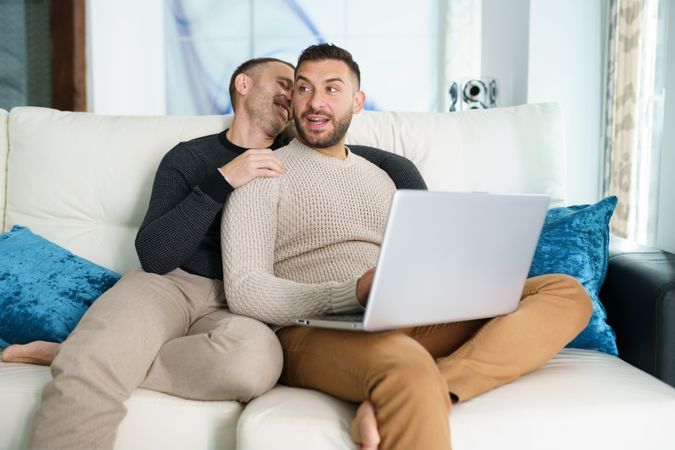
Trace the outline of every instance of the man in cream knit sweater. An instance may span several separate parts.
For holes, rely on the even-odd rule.
[[[272,58],[257,58],[243,63],[231,76],[230,95],[236,111],[230,128],[219,133],[179,143],[165,155],[158,167],[147,213],[136,238],[136,247],[142,267],[128,274],[93,304],[69,338],[61,345],[40,341],[7,349],[2,356],[7,361],[52,364],[53,379],[44,390],[42,404],[35,417],[30,447],[42,449],[100,449],[113,447],[117,429],[126,412],[124,402],[138,386],[186,398],[205,400],[248,400],[262,394],[275,385],[282,370],[282,350],[276,335],[268,326],[250,318],[233,314],[227,310],[222,281],[222,260],[230,257],[220,249],[221,212],[231,193],[256,177],[276,177],[285,170],[273,151],[289,142],[281,133],[291,119],[290,105],[294,65]],[[388,173],[397,187],[424,188],[424,182],[412,163],[402,157],[369,147],[354,147],[355,151]]]
[[[297,317],[363,311],[395,187],[383,171],[353,153],[343,143],[353,114],[360,113],[366,98],[359,88],[360,70],[347,51],[326,43],[306,48],[298,60],[292,97],[294,119],[299,137],[275,153],[287,169],[280,177],[255,180],[233,193],[223,213],[221,240],[223,252],[231,256],[222,262],[227,302],[232,311],[283,327],[278,333],[284,353],[283,382],[289,385],[320,390],[345,400],[362,403],[352,424],[352,437],[361,449],[403,450],[418,449],[431,450],[450,449],[449,414],[452,400],[463,401],[506,383],[540,366],[573,339],[586,326],[593,307],[584,289],[575,279],[562,275],[547,275],[527,280],[519,308],[514,313],[489,320],[477,320],[374,333],[330,330],[290,326]]]

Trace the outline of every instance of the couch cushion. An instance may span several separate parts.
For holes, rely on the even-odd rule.
[[[356,409],[355,405],[339,400],[318,391],[294,388],[278,385],[274,389],[248,404],[241,415],[237,431],[238,450],[252,450],[271,449],[280,450],[291,449],[296,450],[305,449],[340,450],[354,448],[348,431]]]
[[[120,278],[119,274],[106,269],[76,255],[33,233],[26,227],[14,226],[11,231],[0,234],[0,309],[0,349],[10,344],[23,344],[36,340],[44,340],[54,342],[62,342],[76,325],[89,306],[104,292],[115,284]]]
[[[497,448],[565,450],[572,449],[663,449],[675,443],[675,428],[671,425],[675,413],[675,389],[613,356],[586,350],[565,349],[542,368],[515,381],[469,401],[454,406],[450,419],[453,450],[492,450]],[[348,431],[355,407],[318,392],[277,386],[273,391],[251,402],[242,414],[237,428],[238,450],[255,450],[271,448],[278,450],[311,450],[319,448],[323,450],[352,448]]]
[[[178,142],[221,131],[232,119],[221,116],[181,117],[162,117],[102,116],[86,113],[62,112],[46,108],[20,107],[12,109],[9,120],[11,153],[9,159],[7,211],[7,226],[22,225],[80,256],[123,274],[139,265],[134,246],[135,235],[147,209],[154,174],[162,156]]]
[[[186,400],[160,393],[137,388],[126,403],[128,413],[120,426],[115,445],[115,450],[136,450],[159,449],[167,450],[202,449],[212,449],[235,450],[236,424],[243,407],[237,402],[209,402]],[[51,378],[49,368],[40,366],[20,364],[8,364],[0,361],[0,403],[2,411],[6,412],[0,422],[0,450],[14,450],[26,447],[33,416],[38,404],[42,388]]]
[[[609,222],[617,202],[617,197],[611,196],[593,205],[577,205],[549,210],[538,243],[528,277],[554,273],[566,274],[576,278],[585,288],[593,303],[593,313],[586,328],[568,345],[569,347],[602,351],[617,356],[616,336],[606,321],[607,315],[598,294],[607,273],[608,261],[608,250],[610,237]]]
[[[0,108],[0,232],[4,231],[5,212],[6,192],[6,180],[7,166],[8,148],[9,150],[8,141],[8,127],[7,129],[8,113],[6,110]]]
[[[565,198],[565,177],[566,149],[560,107],[554,103],[524,105],[515,107],[445,113],[365,112],[354,117],[347,139],[348,143],[376,146],[406,156],[417,165],[431,190],[464,191],[483,191],[499,193],[541,193],[551,196],[551,206],[561,206]]]

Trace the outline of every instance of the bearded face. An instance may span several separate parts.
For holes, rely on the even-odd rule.
[[[298,116],[298,112],[294,111],[293,117],[297,132],[302,142],[311,147],[318,148],[328,148],[338,144],[345,135],[350,125],[352,118],[352,112],[348,111],[337,117],[331,114],[321,110],[315,110],[310,106]]]
[[[284,129],[291,119],[291,110],[290,103],[286,96],[277,92],[260,82],[258,82],[255,89],[252,91],[244,105],[250,117],[256,118],[260,126],[268,136],[276,136]]]
[[[268,136],[275,137],[289,124],[292,116],[291,107],[291,96],[293,80],[293,69],[288,65],[277,62],[269,62],[251,71],[246,77],[251,86],[243,99],[242,107],[246,112]]]
[[[306,61],[297,68],[292,100],[293,108],[293,118],[299,139],[308,146],[318,149],[330,149],[339,152],[344,142],[344,138],[350,125],[353,114],[360,112],[365,98],[364,94],[358,90],[358,82],[348,66],[343,61],[326,59],[328,60]]]

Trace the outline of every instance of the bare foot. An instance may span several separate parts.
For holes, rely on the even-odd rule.
[[[380,436],[378,430],[376,415],[372,403],[365,401],[360,405],[352,422],[351,431],[352,439],[357,445],[357,450],[377,450],[380,442]]]
[[[43,341],[35,341],[22,345],[18,344],[12,345],[3,350],[2,355],[3,362],[22,363],[33,364],[47,366],[51,364],[56,354],[58,347],[58,343]]]

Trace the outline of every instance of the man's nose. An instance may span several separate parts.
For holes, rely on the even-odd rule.
[[[309,102],[309,106],[310,106],[315,110],[319,110],[324,104],[324,99],[322,93],[318,90],[314,90],[310,95]]]
[[[283,98],[290,103],[292,98],[292,87],[290,88],[284,88],[282,89],[283,93]]]

